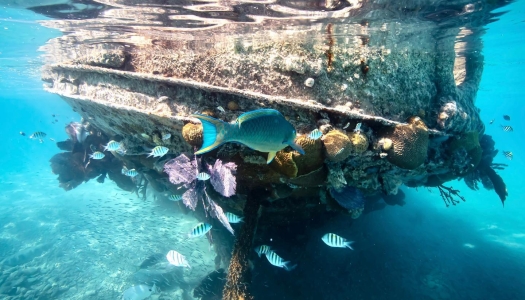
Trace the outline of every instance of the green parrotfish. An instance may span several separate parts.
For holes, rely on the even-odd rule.
[[[269,163],[274,159],[276,152],[288,146],[290,146],[299,153],[304,154],[304,150],[294,142],[296,136],[296,132],[292,124],[286,120],[282,114],[278,111],[273,109],[260,109],[244,113],[239,116],[234,123],[228,123],[205,115],[195,114],[191,116],[199,119],[202,123],[203,127],[203,144],[200,150],[194,153],[198,155],[208,152],[227,142],[234,142],[243,144],[255,150],[268,153],[267,163]]]

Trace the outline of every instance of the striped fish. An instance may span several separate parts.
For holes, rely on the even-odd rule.
[[[503,151],[504,156],[510,160],[514,159],[513,158],[513,152],[509,151]]]
[[[120,143],[113,140],[112,140],[108,142],[107,145],[104,146],[104,151],[118,151],[116,150],[120,149],[121,145]]]
[[[161,146],[157,146],[153,148],[147,157],[152,157],[150,156],[157,157],[161,157],[165,155],[169,150],[167,147]]]
[[[513,128],[511,126],[507,125],[503,126],[505,125],[501,125],[502,130],[506,132],[513,132]]]
[[[312,130],[308,136],[311,140],[316,140],[322,137],[323,133],[319,130],[318,129],[314,129],[313,132]]]
[[[138,172],[134,169],[129,169],[129,170],[125,168],[122,169],[122,174],[126,176],[133,177],[137,176],[138,174]]]
[[[169,196],[168,199],[175,202],[182,200],[182,196],[180,195],[173,195],[173,194]]]
[[[326,233],[322,238],[323,242],[326,244],[331,247],[348,248],[352,250],[355,250],[350,246],[353,242],[339,236],[333,233]]]
[[[30,139],[38,139],[40,143],[43,143],[43,139],[47,136],[47,134],[43,132],[38,131],[34,133],[29,136]]]
[[[243,217],[240,217],[232,213],[228,212],[225,213],[225,214],[229,222],[229,223],[233,224],[243,222]]]
[[[266,257],[271,264],[275,266],[283,268],[288,271],[289,271],[293,270],[296,266],[297,265],[291,266],[289,266],[290,262],[289,261],[285,261],[273,251],[272,252],[271,250],[266,253]]]
[[[197,177],[198,180],[205,181],[209,179],[210,179],[210,175],[208,173],[202,172],[198,174]]]
[[[170,250],[167,254],[166,257],[169,263],[172,265],[180,267],[184,267],[191,268],[188,262],[184,256],[178,252],[174,250]]]
[[[101,152],[97,151],[89,155],[90,158],[98,160],[103,159],[105,156],[106,155]]]
[[[189,238],[198,237],[205,235],[208,231],[209,232],[212,227],[212,225],[205,223],[199,223],[194,227],[188,235]]]
[[[260,258],[262,254],[266,254],[271,251],[271,250],[270,246],[266,245],[260,245],[254,249],[256,253],[257,253]]]

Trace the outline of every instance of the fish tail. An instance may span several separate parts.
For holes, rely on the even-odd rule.
[[[284,262],[283,266],[286,271],[291,271],[297,267],[297,264],[293,265],[294,266],[289,266],[290,262],[289,261],[285,261],[287,262]]]
[[[195,114],[194,113],[193,117],[197,118],[201,121],[203,128],[203,143],[201,149],[194,153],[198,155],[211,151],[226,142],[225,135],[229,126],[229,124],[217,119],[205,115]]]
[[[345,247],[350,249],[353,250],[354,250],[351,246],[351,244],[354,242],[350,241],[348,241],[344,243],[344,245]]]

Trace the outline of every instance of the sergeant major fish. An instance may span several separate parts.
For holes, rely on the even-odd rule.
[[[92,159],[99,160],[104,158],[105,156],[106,155],[101,152],[97,151],[89,155],[90,158]]]
[[[510,160],[514,159],[513,158],[513,152],[509,151],[503,151],[504,156]]]
[[[506,132],[513,132],[513,128],[511,126],[507,125],[503,126],[502,124],[501,126],[502,130]]]
[[[256,253],[257,253],[260,258],[262,254],[266,254],[271,251],[271,250],[270,246],[266,245],[261,245],[259,246],[258,246],[254,249]]]
[[[184,267],[191,268],[188,262],[184,256],[178,252],[174,250],[170,250],[167,254],[166,257],[169,263],[172,265],[180,267]]]
[[[152,157],[150,156],[157,157],[161,157],[165,155],[169,150],[167,147],[161,146],[157,146],[153,148],[147,157]]]
[[[134,169],[129,169],[128,171],[128,169],[124,167],[122,170],[122,174],[129,177],[134,177],[138,175],[138,172]]]
[[[30,139],[38,139],[40,143],[43,143],[43,139],[45,138],[47,134],[43,132],[38,131],[34,133],[29,136]]]
[[[205,223],[199,223],[192,229],[190,233],[188,233],[188,237],[191,238],[195,237],[199,237],[206,234],[207,232],[211,230],[212,226],[212,225]]]
[[[284,261],[284,259],[282,258],[273,251],[269,251],[266,253],[266,257],[271,264],[275,266],[283,268],[287,271],[289,271],[293,270],[296,266],[297,265],[291,266],[289,266],[290,262],[288,261]]]
[[[104,146],[104,151],[108,151],[106,150],[112,151],[116,151],[121,148],[121,144],[120,143],[113,140],[112,140],[108,142],[106,146]]]
[[[260,109],[245,113],[239,116],[235,123],[231,124],[205,115],[197,114],[191,115],[200,120],[203,126],[203,144],[201,149],[194,154],[199,155],[210,151],[225,143],[232,142],[240,143],[258,151],[264,152],[268,152],[267,164],[274,159],[276,152],[288,146],[290,146],[299,153],[304,154],[304,150],[294,142],[297,133],[291,123],[289,123],[279,111],[271,109]]]
[[[230,212],[226,212],[225,214],[227,218],[229,223],[233,224],[243,222],[243,217],[240,217]]]
[[[169,196],[168,199],[175,202],[182,200],[182,196],[180,195],[175,195],[173,194]]]
[[[331,247],[348,248],[352,250],[355,250],[350,246],[353,242],[339,236],[333,233],[327,233],[322,237],[322,241],[326,244]]]

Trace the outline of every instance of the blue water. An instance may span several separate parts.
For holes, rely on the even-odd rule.
[[[500,153],[494,161],[510,165],[501,173],[510,194],[503,209],[495,193],[486,190],[472,191],[460,180],[445,184],[460,190],[467,201],[446,209],[437,190],[403,188],[407,196],[403,207],[395,206],[371,213],[350,224],[347,217],[335,217],[328,228],[310,230],[307,240],[291,238],[277,228],[272,234],[272,244],[300,264],[293,274],[268,265],[264,259],[255,260],[253,291],[270,299],[525,299],[525,209],[523,175],[525,168],[524,150],[525,90],[525,1],[517,1],[503,8],[506,13],[497,21],[486,26],[486,33],[483,37],[485,62],[483,77],[476,101],[485,122],[495,118],[494,125],[486,125],[486,133],[493,136],[497,149],[512,151],[515,158],[510,162]],[[141,221],[142,215],[129,207],[135,206],[155,210],[139,201],[134,195],[122,195],[125,208],[98,210],[89,205],[93,203],[105,207],[119,191],[92,181],[69,193],[59,188],[48,162],[58,151],[54,143],[46,141],[42,144],[19,135],[20,130],[28,134],[42,130],[57,141],[66,139],[64,125],[81,118],[57,96],[43,91],[40,76],[43,52],[38,50],[47,40],[59,36],[60,32],[40,26],[36,21],[47,18],[27,10],[1,7],[0,12],[0,135],[2,142],[0,153],[0,261],[30,247],[36,250],[19,263],[42,268],[41,275],[27,275],[18,284],[26,290],[35,289],[33,296],[37,297],[39,289],[56,289],[56,299],[116,299],[129,285],[128,280],[120,285],[108,284],[104,277],[118,278],[120,269],[133,269],[150,250],[163,251],[170,242],[158,235],[160,228],[169,228],[169,210],[160,212],[163,221]],[[112,252],[102,247],[84,251],[82,255],[73,256],[75,243],[66,243],[62,237],[76,241],[67,230],[74,228],[89,235],[98,228],[105,239],[129,241],[128,245]],[[324,247],[318,238],[327,230],[342,228],[355,240],[354,252]],[[10,267],[3,264],[1,268],[0,287],[9,286],[8,290],[0,288],[0,299],[17,296],[16,285],[8,284]],[[503,132],[500,127],[504,113],[510,115],[514,133]],[[130,224],[125,230],[107,220],[124,217],[120,225]],[[78,279],[75,287],[69,286],[71,281],[60,281],[65,277]],[[151,243],[153,249],[144,249],[144,241]],[[204,255],[213,258],[204,245]],[[113,261],[110,253],[120,253]],[[35,284],[28,283],[28,279],[35,278]]]

